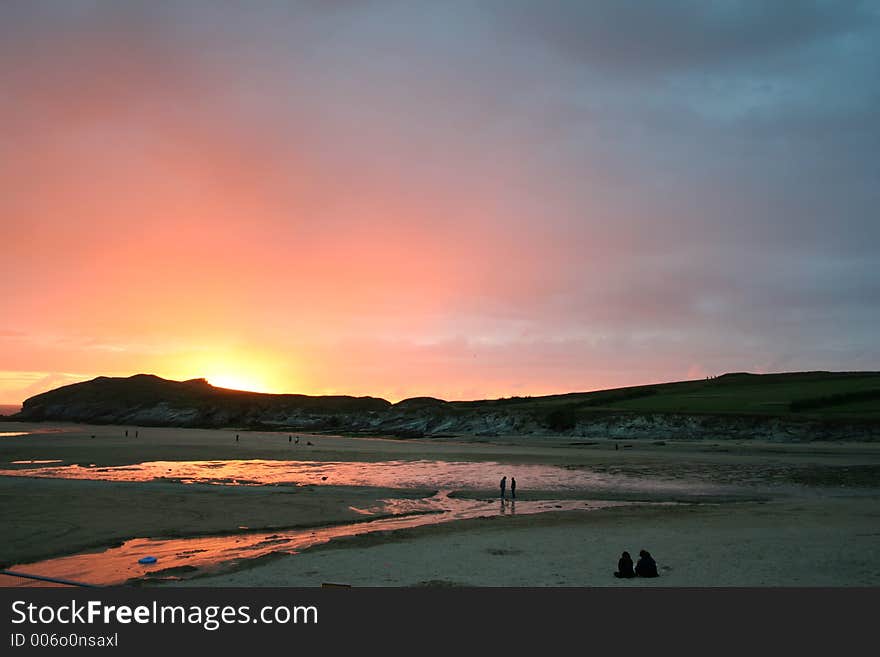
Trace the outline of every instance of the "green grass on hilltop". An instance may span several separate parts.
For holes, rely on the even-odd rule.
[[[477,402],[454,402],[455,406],[462,408],[515,408],[555,414],[550,420],[565,424],[565,414],[578,416],[605,411],[617,411],[704,414],[776,415],[850,419],[880,419],[880,372],[804,372],[800,373],[768,374],[732,373],[709,379],[640,386],[584,393],[575,393],[542,397],[527,397]]]
[[[35,396],[25,402],[23,413],[26,419],[42,419],[54,417],[68,408],[76,409],[76,421],[107,422],[127,413],[164,404],[174,408],[194,408],[201,414],[198,421],[210,424],[219,413],[227,423],[232,418],[243,418],[250,422],[261,413],[281,413],[297,411],[327,415],[327,428],[342,426],[338,414],[369,413],[381,418],[386,411],[439,416],[468,415],[472,413],[530,416],[554,431],[564,431],[574,427],[580,419],[597,418],[604,414],[653,413],[756,416],[870,422],[880,421],[880,372],[800,372],[779,374],[730,373],[715,378],[537,397],[516,397],[492,400],[448,402],[426,397],[405,400],[394,405],[383,399],[369,397],[282,395],[236,391],[213,387],[203,380],[176,382],[149,375],[120,378],[100,377],[92,381],[67,386]]]

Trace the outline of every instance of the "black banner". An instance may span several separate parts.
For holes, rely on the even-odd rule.
[[[2,654],[16,655],[39,650],[95,650],[132,652],[172,650],[176,647],[197,645],[200,651],[287,648],[302,650],[362,650],[367,647],[399,652],[441,648],[456,649],[480,643],[492,650],[518,650],[523,639],[592,649],[603,647],[626,653],[644,649],[711,650],[736,646],[746,649],[774,647],[840,650],[842,644],[870,638],[878,589],[519,589],[489,588],[427,589],[355,588],[328,586],[319,589],[137,588],[73,589],[0,588],[3,621]]]

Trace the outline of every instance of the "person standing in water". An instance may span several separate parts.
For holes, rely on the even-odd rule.
[[[516,495],[516,481],[514,477],[512,477],[511,480],[511,495],[512,499],[515,499]]]
[[[505,498],[506,482],[506,476],[503,476],[500,482],[500,486],[501,498],[503,499]]]

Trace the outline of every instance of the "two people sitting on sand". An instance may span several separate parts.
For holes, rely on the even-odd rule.
[[[613,575],[618,578],[649,577],[659,577],[656,562],[647,550],[642,549],[639,554],[639,560],[634,569],[632,560],[627,550],[623,552],[618,563],[618,570]]]

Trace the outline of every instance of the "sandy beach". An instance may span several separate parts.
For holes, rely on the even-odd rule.
[[[0,560],[6,567],[89,551],[93,555],[131,539],[181,538],[352,525],[384,517],[383,504],[390,498],[417,501],[437,493],[432,486],[333,485],[332,465],[429,462],[485,465],[492,481],[504,473],[517,475],[520,508],[546,500],[619,500],[629,506],[581,510],[520,513],[508,503],[502,508],[496,488],[473,485],[447,491],[452,500],[486,505],[486,516],[350,536],[340,535],[292,554],[267,554],[212,574],[211,568],[195,569],[183,579],[161,584],[255,586],[317,586],[329,582],[368,586],[877,586],[880,582],[874,559],[880,543],[880,445],[869,443],[766,443],[750,441],[591,441],[585,444],[559,436],[400,440],[297,434],[299,445],[282,433],[140,428],[137,440],[131,427],[9,423],[0,426],[6,436],[0,438],[0,470],[22,474],[35,467],[93,467],[95,476],[135,476],[133,466],[147,462],[252,460],[314,462],[330,469],[328,480],[305,484],[223,485],[175,480],[124,481],[0,476],[0,513],[5,531]],[[635,555],[642,547],[652,551],[662,575],[654,580],[620,581],[611,576],[622,549]],[[518,473],[540,466],[574,478],[540,491]],[[615,481],[645,484],[616,489]]]
[[[232,574],[181,583],[192,585],[269,586],[281,581],[290,586],[317,586],[324,582],[339,582],[357,586],[765,586],[877,586],[880,582],[875,556],[880,545],[880,534],[877,530],[880,509],[875,496],[869,500],[837,499],[806,505],[802,501],[667,509],[616,509],[587,513],[548,514],[537,517],[465,521],[378,537],[367,536],[344,540]],[[646,546],[658,562],[661,578],[621,580],[612,577],[620,551],[626,548],[634,555]]]

